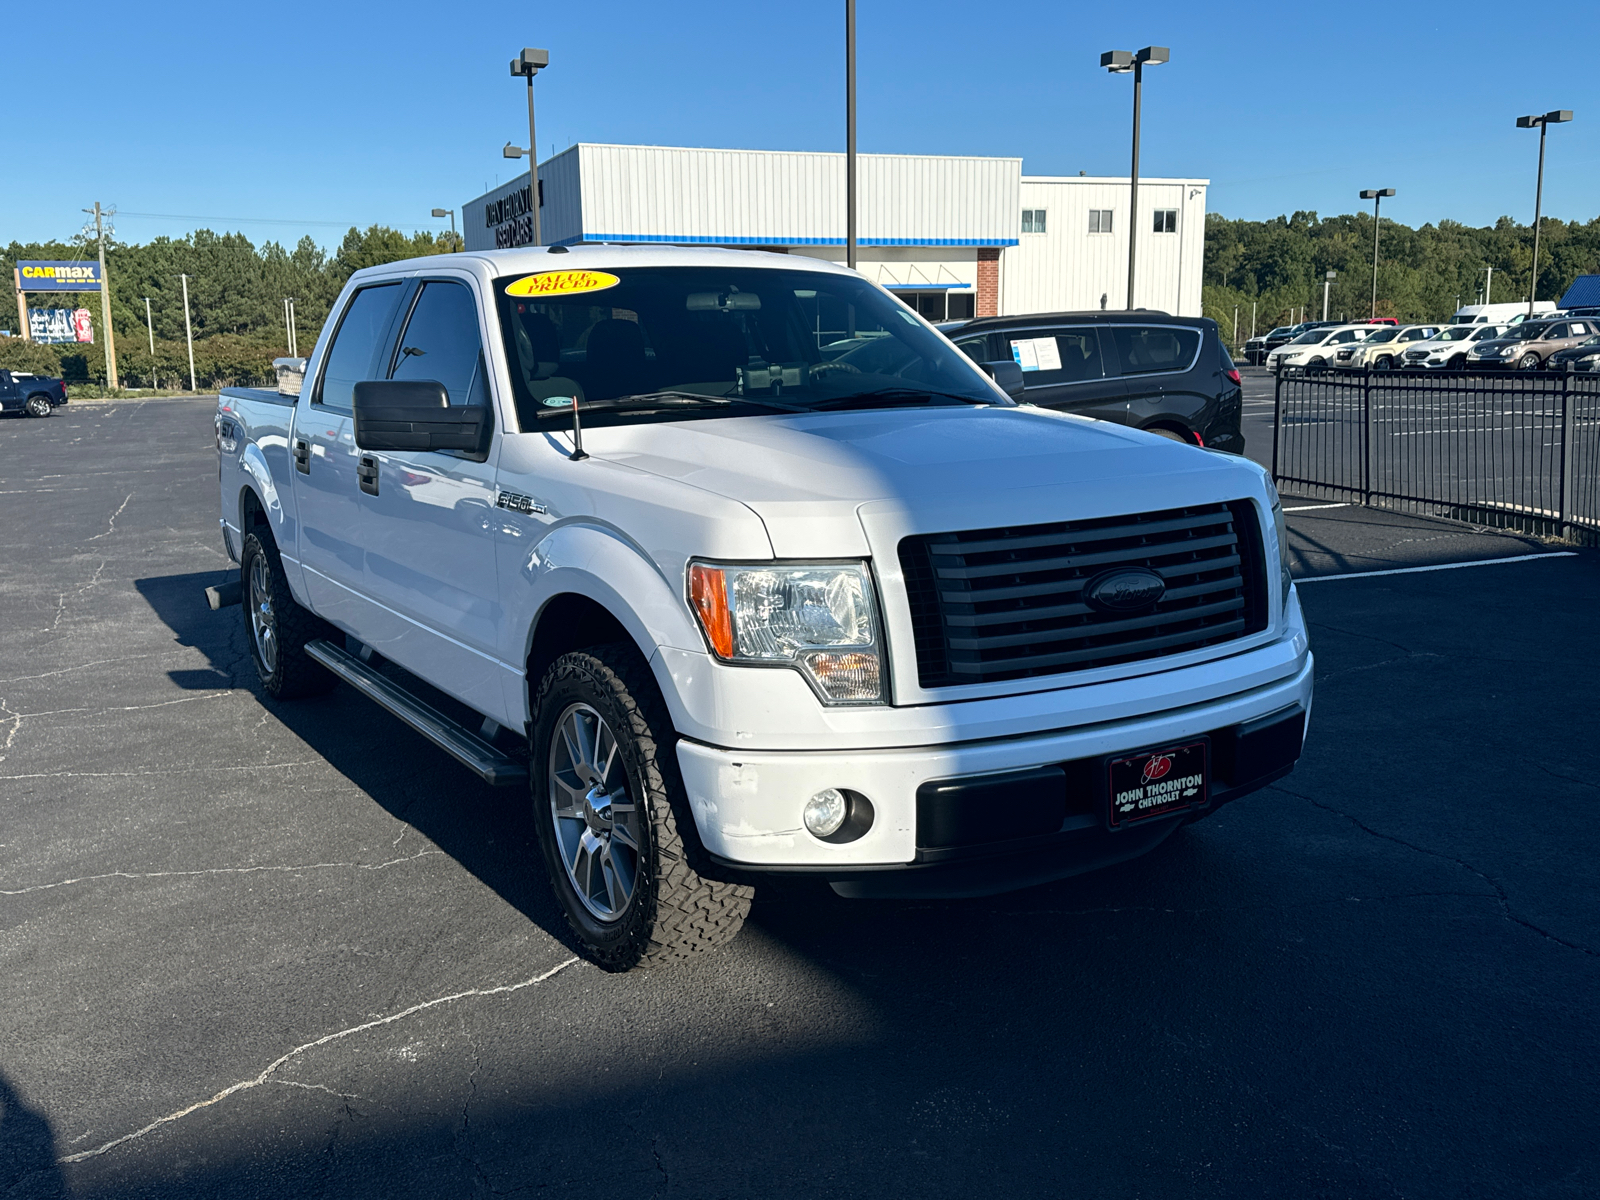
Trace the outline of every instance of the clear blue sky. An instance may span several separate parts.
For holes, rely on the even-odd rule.
[[[204,226],[290,242],[307,233],[327,245],[352,224],[441,229],[428,210],[459,205],[514,170],[499,148],[526,139],[524,89],[505,64],[523,44],[549,48],[553,64],[537,82],[541,158],[575,140],[810,150],[843,148],[843,0],[695,0],[504,4],[108,4],[94,0],[68,8],[16,4],[6,19],[7,74],[60,84],[57,103],[20,102],[0,131],[0,242],[71,236],[94,199],[119,206],[118,235],[134,242]],[[1594,13],[1588,5],[1517,15],[1500,3],[1297,8],[1271,3],[1044,3],[1039,0],[859,0],[859,138],[862,151],[1022,156],[1027,173],[1127,173],[1131,80],[1098,69],[1100,50],[1169,44],[1173,61],[1146,73],[1143,172],[1211,178],[1211,210],[1255,219],[1307,208],[1326,215],[1356,209],[1361,187],[1396,187],[1385,214],[1412,225],[1447,218],[1485,225],[1503,214],[1530,221],[1538,134],[1513,128],[1515,115],[1571,107],[1577,120],[1551,130],[1544,212],[1566,219],[1592,220],[1600,209],[1600,79],[1591,62]]]

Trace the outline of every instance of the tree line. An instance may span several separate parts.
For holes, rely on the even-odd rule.
[[[194,337],[196,377],[201,387],[270,383],[272,359],[289,353],[283,300],[295,300],[298,351],[308,355],[339,291],[355,270],[383,263],[456,250],[450,234],[406,233],[375,225],[363,231],[352,227],[332,255],[305,236],[291,250],[272,240],[256,247],[244,234],[199,230],[182,238],[161,237],[140,245],[107,240],[107,265],[119,376],[126,387],[186,387],[189,380],[181,275],[188,275],[189,311]],[[95,293],[29,293],[30,307],[88,307],[95,327],[95,344],[34,345],[18,337],[0,338],[0,366],[65,376],[68,380],[105,381],[104,344],[99,296]],[[12,243],[0,253],[0,268],[8,281],[19,259],[91,261],[97,256],[93,239],[80,237],[70,242]],[[16,323],[16,316],[0,313],[0,328]],[[155,353],[149,349],[153,329]]]
[[[1248,337],[1251,306],[1255,304],[1257,332],[1287,323],[1302,306],[1309,320],[1321,317],[1325,271],[1337,271],[1330,290],[1329,317],[1366,319],[1372,308],[1373,217],[1369,212],[1321,218],[1313,211],[1262,221],[1233,220],[1214,213],[1207,215],[1203,297],[1204,315],[1217,320],[1226,338],[1231,338],[1236,305],[1240,313],[1239,339]],[[1407,321],[1437,321],[1448,317],[1462,304],[1527,300],[1532,264],[1533,229],[1502,216],[1493,226],[1478,228],[1447,220],[1415,229],[1383,218],[1379,231],[1377,314]],[[1545,218],[1541,227],[1537,298],[1556,301],[1579,274],[1600,273],[1600,217],[1586,223]],[[1485,282],[1492,277],[1492,296],[1484,297]]]

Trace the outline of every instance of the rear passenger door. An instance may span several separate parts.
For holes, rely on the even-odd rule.
[[[1204,431],[1214,415],[1220,393],[1220,360],[1202,363],[1203,330],[1195,326],[1151,323],[1110,323],[1103,332],[1112,340],[1128,397],[1129,423],[1139,428],[1154,424],[1181,424],[1192,431]]]
[[[1126,423],[1125,389],[1113,366],[1109,366],[1100,331],[1094,325],[1011,329],[992,336],[997,344],[991,348],[1002,362],[1008,356],[1022,368],[1024,385],[1023,402],[1104,420]]]

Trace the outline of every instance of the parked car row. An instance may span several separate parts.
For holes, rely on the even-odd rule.
[[[1282,368],[1376,370],[1411,369],[1488,370],[1505,369],[1528,370],[1564,368],[1569,361],[1578,371],[1600,370],[1600,319],[1559,317],[1554,319],[1536,318],[1512,324],[1471,324],[1376,327],[1367,324],[1320,327],[1307,330],[1268,353],[1264,364],[1275,373]]]
[[[1283,326],[1246,340],[1242,356],[1251,365],[1265,365],[1270,354],[1282,346],[1314,330],[1340,327],[1367,328],[1374,325],[1386,325],[1394,329],[1401,328],[1400,323],[1391,318],[1374,318],[1361,321],[1309,321],[1290,326]],[[1528,305],[1523,302],[1462,306],[1445,324],[1450,327],[1491,325],[1503,330],[1528,319]],[[1600,315],[1581,310],[1559,313],[1551,301],[1539,301],[1533,305],[1533,317],[1545,318]],[[1364,366],[1360,356],[1352,354],[1351,361],[1339,362],[1340,366]],[[1442,326],[1412,326],[1408,329],[1429,328],[1438,333]],[[1398,360],[1384,366],[1401,366]],[[1407,366],[1414,365],[1407,352]],[[1442,361],[1448,361],[1452,356],[1446,355]],[[1451,364],[1459,368],[1464,362]],[[1368,339],[1364,344],[1388,344],[1373,343]]]

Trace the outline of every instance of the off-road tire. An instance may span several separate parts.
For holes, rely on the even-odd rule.
[[[48,396],[41,394],[36,394],[26,399],[25,410],[29,416],[38,418],[49,417],[53,411],[53,406]]]
[[[539,685],[530,750],[531,801],[541,852],[553,892],[583,953],[603,969],[619,973],[639,966],[664,965],[722,947],[736,937],[750,909],[754,887],[708,878],[695,868],[705,864],[676,756],[677,734],[649,666],[631,643],[612,643],[567,653],[552,663]],[[638,825],[643,836],[634,895],[621,916],[610,922],[599,921],[582,903],[559,853],[549,783],[551,743],[561,716],[574,704],[587,705],[602,717],[616,736],[631,799],[644,810]]]
[[[337,684],[337,678],[304,653],[306,644],[316,639],[331,639],[338,645],[343,636],[335,628],[295,602],[276,547],[270,539],[253,532],[246,535],[241,555],[242,607],[246,637],[252,661],[265,691],[275,700],[289,700],[327,693]],[[270,668],[263,660],[252,623],[253,596],[251,582],[253,566],[258,557],[265,560],[267,587],[275,626],[277,645],[276,663]]]

